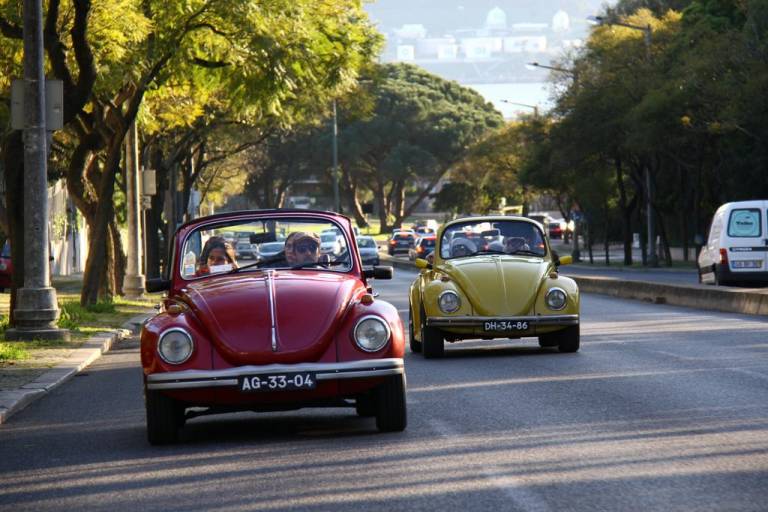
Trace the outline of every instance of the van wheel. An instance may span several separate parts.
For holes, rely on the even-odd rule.
[[[379,386],[376,390],[376,425],[380,432],[396,432],[403,431],[407,425],[406,395],[405,388],[405,374],[388,377],[385,383]]]
[[[177,441],[179,429],[183,426],[185,409],[181,403],[157,391],[150,391],[145,389],[146,426],[149,443],[153,445],[169,444]]]
[[[413,319],[413,315],[409,313],[409,342],[410,348],[413,353],[422,353],[422,346],[423,346],[422,342],[416,339],[414,334]]]
[[[716,267],[713,268],[714,284],[717,286],[728,286],[729,282],[723,279],[723,277],[721,269],[720,269]]]

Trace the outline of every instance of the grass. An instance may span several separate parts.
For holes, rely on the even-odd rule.
[[[0,342],[0,367],[21,364],[27,365],[39,360],[43,366],[51,366],[48,360],[51,354],[60,354],[77,347],[94,334],[105,330],[119,328],[132,317],[144,313],[160,300],[160,295],[149,296],[146,300],[126,300],[119,296],[110,301],[103,301],[87,307],[81,306],[79,300],[81,284],[79,278],[56,278],[53,284],[56,289],[60,311],[59,328],[70,329],[71,341],[53,341],[31,340],[8,342]],[[4,339],[4,332],[7,328],[10,303],[10,294],[4,292],[0,297],[0,340]]]

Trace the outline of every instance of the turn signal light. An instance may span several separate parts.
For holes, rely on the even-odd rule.
[[[370,294],[366,294],[362,296],[360,300],[361,304],[365,305],[369,305],[373,303],[374,301],[374,297]]]

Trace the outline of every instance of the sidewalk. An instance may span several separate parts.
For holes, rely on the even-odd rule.
[[[81,280],[76,278],[55,279],[54,283],[62,313],[59,325],[72,330],[72,339],[68,341],[42,341],[38,340],[5,342],[2,334],[6,327],[9,304],[9,294],[0,294],[0,424],[33,401],[65,382],[97,359],[119,341],[139,332],[143,321],[154,314],[153,304],[157,302],[157,298],[140,301],[128,301],[118,298],[112,303],[100,303],[89,309],[79,307],[79,292]]]

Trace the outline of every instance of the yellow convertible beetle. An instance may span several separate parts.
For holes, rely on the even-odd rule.
[[[444,343],[470,339],[538,337],[541,347],[558,347],[560,352],[577,352],[580,346],[579,315],[579,289],[572,279],[559,275],[558,266],[572,262],[570,256],[559,257],[552,251],[540,225],[531,219],[505,216],[485,216],[458,219],[444,225],[438,233],[434,252],[428,260],[417,258],[416,263],[421,272],[410,288],[410,318],[409,325],[411,350],[428,358],[438,358],[444,355]]]

